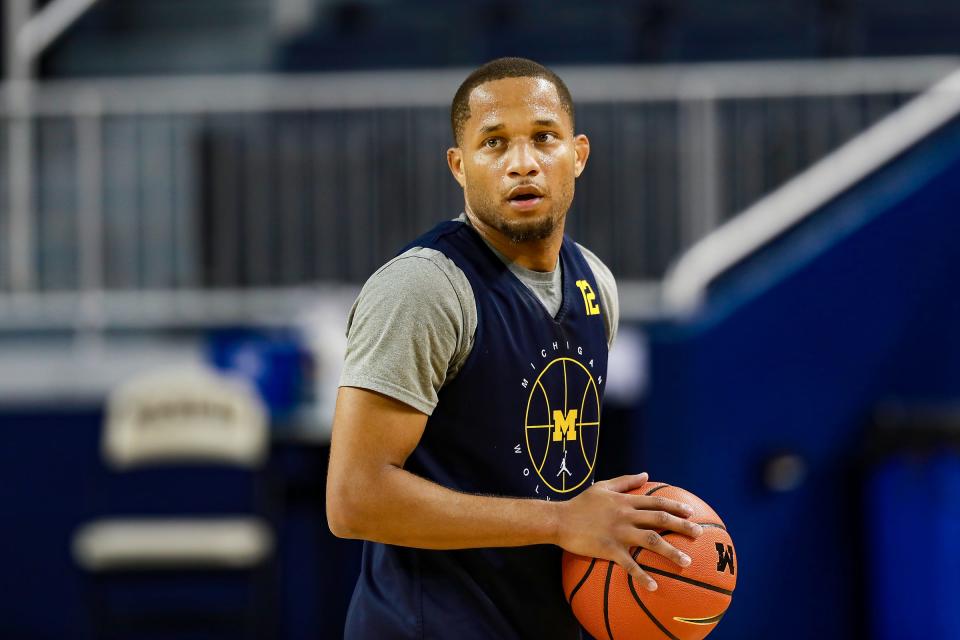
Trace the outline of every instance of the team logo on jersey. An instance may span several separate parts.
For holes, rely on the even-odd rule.
[[[598,383],[587,366],[573,357],[556,357],[543,368],[534,382],[530,384],[525,419],[526,449],[535,473],[548,488],[558,493],[566,493],[580,488],[592,475],[598,451],[600,419],[600,398]]]

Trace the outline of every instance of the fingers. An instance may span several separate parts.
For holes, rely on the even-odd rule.
[[[650,591],[657,590],[657,584],[638,564],[628,551],[620,549],[613,561],[621,567],[640,585]]]
[[[632,524],[641,529],[652,529],[658,531],[672,531],[693,538],[699,537],[703,532],[702,526],[683,517],[678,517],[665,511],[655,511],[640,509],[633,511]]]
[[[691,559],[688,555],[677,549],[668,542],[660,535],[654,531],[646,530],[638,530],[633,541],[633,546],[642,547],[660,555],[673,562],[681,567],[688,567],[691,563]]]
[[[598,483],[603,485],[606,489],[620,493],[625,493],[633,489],[638,488],[648,481],[649,477],[647,471],[639,474],[625,475]]]
[[[652,496],[630,495],[628,499],[633,507],[638,510],[661,511],[685,518],[689,517],[694,512],[691,506],[675,500],[658,496]]]

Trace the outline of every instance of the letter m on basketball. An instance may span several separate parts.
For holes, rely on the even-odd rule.
[[[577,441],[576,420],[578,411],[575,409],[570,409],[565,416],[561,410],[553,410],[554,428],[552,435],[552,441],[557,442],[565,440]]]
[[[717,571],[722,573],[729,566],[730,575],[735,575],[735,567],[734,562],[733,549],[731,545],[724,545],[718,541],[715,545],[718,555]]]

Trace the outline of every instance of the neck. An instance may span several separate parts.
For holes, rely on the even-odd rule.
[[[509,260],[527,269],[543,272],[552,272],[556,267],[563,239],[564,225],[562,221],[548,238],[515,243],[509,237],[499,230],[487,224],[481,220],[467,207],[465,213],[472,227],[490,244]]]

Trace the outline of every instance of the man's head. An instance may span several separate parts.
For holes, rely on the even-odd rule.
[[[546,239],[562,226],[573,197],[575,179],[582,172],[589,154],[589,143],[585,135],[574,135],[574,110],[569,91],[561,79],[542,65],[522,58],[502,58],[488,63],[471,73],[458,90],[452,103],[451,120],[456,146],[448,150],[448,163],[454,176],[464,189],[467,212],[515,243]]]

